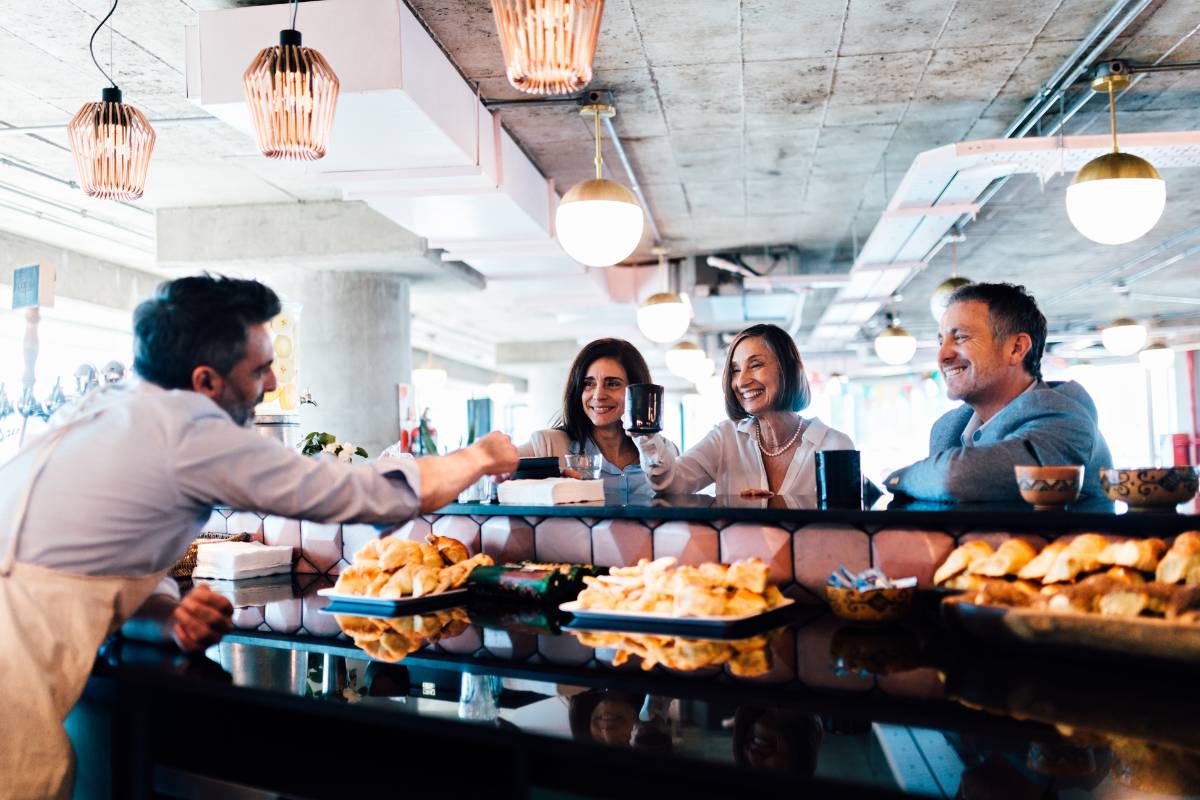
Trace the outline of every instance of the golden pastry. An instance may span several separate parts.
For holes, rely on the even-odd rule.
[[[429,534],[427,538],[428,543],[435,546],[446,565],[454,565],[471,557],[466,547],[456,539]]]
[[[1018,571],[1018,577],[1022,579],[1035,580],[1043,579],[1054,563],[1060,553],[1066,549],[1066,542],[1057,541],[1046,545],[1036,557]]]
[[[934,585],[940,585],[955,576],[967,570],[975,561],[992,555],[994,551],[990,544],[982,540],[975,540],[962,545],[953,550],[934,574]]]
[[[1022,539],[1014,538],[1003,543],[992,555],[976,560],[967,568],[967,572],[971,574],[998,578],[1016,574],[1038,554],[1029,543]]]
[[[1101,535],[1088,533],[1076,536],[1056,558],[1043,579],[1043,583],[1069,582],[1074,580],[1083,574],[1096,571],[1100,566],[1099,555],[1108,545],[1107,539]]]
[[[1166,550],[1166,543],[1160,538],[1141,539],[1110,543],[1099,555],[1098,560],[1103,565],[1123,566],[1146,572],[1154,572]]]
[[[1165,583],[1179,583],[1184,581],[1190,571],[1200,566],[1200,532],[1190,531],[1178,535],[1170,548],[1159,563],[1156,573],[1156,580]]]

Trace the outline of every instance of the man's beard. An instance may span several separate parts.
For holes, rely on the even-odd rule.
[[[252,404],[237,403],[226,409],[233,421],[238,425],[244,427],[250,427],[254,419],[254,410],[257,405],[262,402],[264,394],[260,394],[257,400]]]

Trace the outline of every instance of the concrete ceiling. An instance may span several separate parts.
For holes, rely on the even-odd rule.
[[[660,228],[675,253],[745,252],[764,245],[795,245],[804,272],[845,272],[916,153],[951,142],[998,136],[1111,5],[1109,0],[633,0],[607,0],[592,86],[614,91],[619,112],[614,121]],[[339,192],[329,184],[259,156],[252,139],[217,121],[161,126],[146,198],[130,205],[93,202],[61,183],[75,178],[63,131],[0,137],[0,227],[148,269],[157,269],[152,210],[174,207],[337,201]],[[1168,170],[1168,209],[1159,227],[1141,241],[1113,249],[1086,242],[1069,226],[1061,203],[1069,177],[1013,180],[967,230],[959,255],[961,272],[974,278],[1023,282],[1045,301],[1200,224],[1200,169]],[[87,39],[109,0],[30,0],[6,5],[0,28],[0,126],[60,125],[105,84],[88,58]],[[564,326],[585,337],[595,328],[629,329],[632,306],[595,306],[588,276],[575,275],[557,284],[531,276],[496,282],[477,296],[430,295],[416,312],[492,341],[562,339]],[[227,0],[123,0],[112,23],[111,58],[127,98],[152,118],[204,116],[184,96],[184,29],[200,10],[272,3]],[[522,98],[507,82],[488,0],[407,0],[464,75],[489,100]],[[590,127],[568,106],[503,106],[502,121],[560,192],[590,174]],[[1200,60],[1200,8],[1194,0],[1155,0],[1105,56],[1139,60]],[[1149,75],[1120,101],[1119,120],[1122,131],[1200,129],[1200,72]],[[1052,304],[1054,319],[1082,328],[1113,316],[1113,292],[1103,281]],[[909,284],[900,310],[922,336],[931,334],[927,292],[950,272],[948,248]],[[1200,270],[1191,256],[1139,283],[1142,291],[1200,296]],[[1105,123],[1098,104],[1071,121],[1067,132],[1103,132]],[[1132,301],[1130,310],[1145,315],[1190,313],[1187,305]],[[816,292],[804,310],[810,328],[832,292]],[[97,56],[108,65],[109,33],[97,36]],[[615,153],[607,148],[608,171],[624,182]],[[120,243],[74,229],[99,225]]]

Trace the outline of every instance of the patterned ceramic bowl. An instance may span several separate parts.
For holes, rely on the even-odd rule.
[[[1103,491],[1110,500],[1126,502],[1131,511],[1150,510],[1171,510],[1177,505],[1188,501],[1196,496],[1198,487],[1197,468],[1190,466],[1134,469],[1108,468],[1101,470],[1100,480]]]
[[[826,596],[832,611],[839,617],[856,622],[886,622],[906,617],[911,611],[916,591],[916,586],[904,588],[885,589],[863,592],[843,587],[826,584]]]
[[[1035,510],[1057,510],[1078,499],[1081,490],[1084,474],[1084,466],[1031,466],[1019,465],[1014,467],[1018,488],[1023,499],[1034,506]]]

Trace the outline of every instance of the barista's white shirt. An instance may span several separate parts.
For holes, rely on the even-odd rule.
[[[209,398],[191,391],[165,390],[149,383],[134,382],[129,385],[101,390],[89,407],[103,412],[65,433],[34,484],[16,554],[16,561],[76,574],[118,576],[144,576],[170,567],[185,551],[217,504],[313,521],[399,523],[411,518],[419,511],[418,469],[414,461],[387,460],[371,465],[350,465],[305,457],[236,423]],[[40,436],[0,467],[0,550],[12,534],[10,522],[43,440]]]
[[[754,430],[754,417],[739,421],[725,420],[716,425],[706,437],[681,456],[676,457],[669,448],[660,448],[651,457],[647,457],[659,435],[649,437],[650,443],[638,441],[643,457],[642,461],[652,487],[660,493],[695,493],[715,482],[717,495],[737,495],[746,489],[768,489],[767,476]],[[816,493],[814,453],[819,450],[854,449],[854,444],[847,435],[828,426],[813,417],[798,443],[777,495],[810,495]]]

